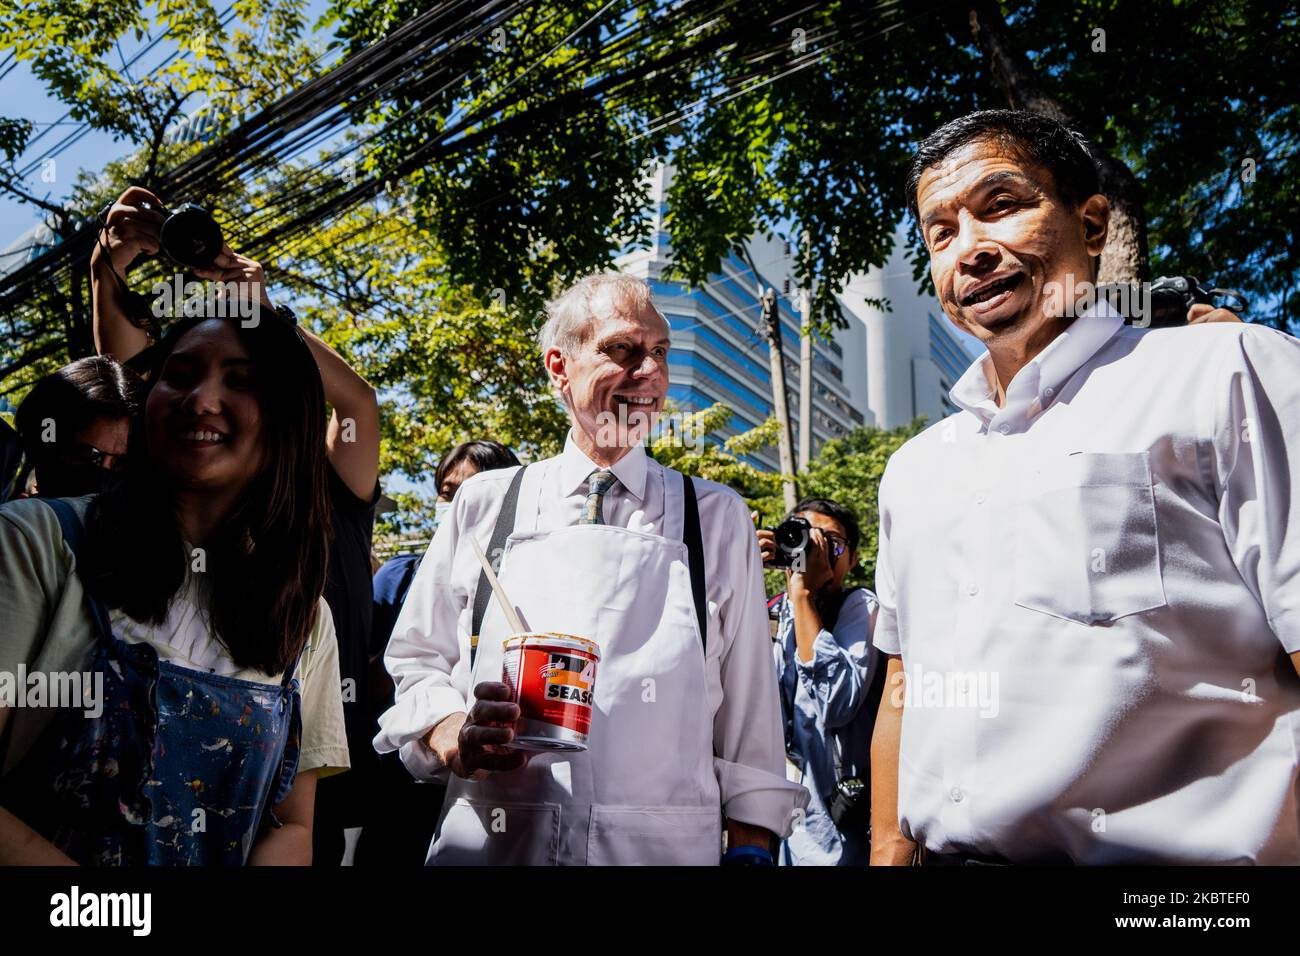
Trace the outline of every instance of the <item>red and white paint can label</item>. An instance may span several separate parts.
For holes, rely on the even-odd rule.
[[[512,636],[504,641],[503,682],[510,688],[513,702],[519,705],[521,714],[515,726],[516,737],[509,746],[515,749],[545,751],[577,751],[586,749],[591,723],[599,648],[593,641],[568,635],[532,633]]]

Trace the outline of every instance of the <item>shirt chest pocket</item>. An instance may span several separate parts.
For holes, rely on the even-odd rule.
[[[1050,462],[1031,477],[1015,516],[1015,603],[1023,607],[1082,624],[1099,624],[1163,606],[1166,602],[1161,573],[1154,497],[1148,455],[1144,453],[1073,454]]]

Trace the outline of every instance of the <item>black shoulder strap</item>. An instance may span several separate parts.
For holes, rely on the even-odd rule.
[[[526,465],[516,471],[505,496],[489,544],[487,555],[495,570],[499,569],[501,557],[505,544],[515,525],[519,493]],[[475,660],[479,635],[491,595],[491,588],[485,572],[480,571],[474,598],[471,632],[471,669]]]
[[[40,499],[54,512],[60,526],[63,537],[75,557],[80,561],[85,537],[85,529],[83,523],[72,506],[67,500],[57,499]]]
[[[870,679],[865,689],[856,719],[869,727],[873,726],[886,689],[886,675],[887,661],[883,652],[871,645],[868,650]],[[843,777],[838,736],[836,732],[833,748],[837,781]],[[860,778],[870,779],[870,755],[868,751],[867,762],[856,770]]]
[[[702,643],[707,651],[707,624],[708,620],[706,591],[705,568],[698,503],[693,481],[689,476],[682,475],[684,491],[684,523],[683,540],[688,550],[689,567],[693,596]]]
[[[844,605],[851,594],[859,588],[842,589],[819,607],[819,613],[825,630],[833,631]]]
[[[80,568],[86,535],[84,523],[68,500],[55,498],[40,499],[53,510],[58,521],[64,538]],[[107,637],[112,631],[107,610],[100,601],[84,588],[84,578],[83,587],[86,599],[103,636]]]

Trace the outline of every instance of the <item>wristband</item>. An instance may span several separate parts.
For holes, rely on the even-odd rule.
[[[748,865],[771,866],[775,864],[771,852],[764,847],[744,845],[730,848],[722,855],[721,865]]]

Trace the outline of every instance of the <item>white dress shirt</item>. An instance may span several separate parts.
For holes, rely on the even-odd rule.
[[[1104,303],[1074,323],[1015,376],[998,408],[989,356],[977,360],[950,392],[961,411],[930,427],[893,455],[881,484],[876,646],[901,657],[908,676],[900,755],[899,816],[903,834],[936,851],[999,855],[1015,861],[1300,863],[1297,756],[1300,745],[1300,679],[1284,654],[1300,650],[1300,538],[1291,533],[1291,491],[1300,486],[1300,341],[1268,328],[1233,323],[1160,330],[1134,330]]]
[[[735,492],[717,483],[696,479],[707,585],[708,619],[706,674],[708,700],[714,728],[714,761],[725,814],[735,820],[763,826],[780,834],[788,830],[795,808],[806,803],[806,791],[786,781],[779,697],[770,657],[770,635],[760,554],[746,504]],[[515,468],[478,473],[461,486],[415,577],[388,646],[385,662],[396,683],[396,704],[382,716],[374,745],[382,753],[399,750],[406,766],[416,778],[430,778],[447,773],[421,738],[445,716],[466,710],[470,698],[469,643],[473,597],[481,570],[472,549],[463,539],[471,535],[485,551]],[[586,496],[588,476],[597,468],[569,437],[562,455],[529,466],[517,508],[538,507],[536,530],[546,531],[578,524]],[[638,444],[610,469],[619,481],[603,496],[604,523],[661,535],[665,517],[665,480],[681,481],[680,476],[653,461]],[[526,491],[533,480],[540,481],[540,500]]]

